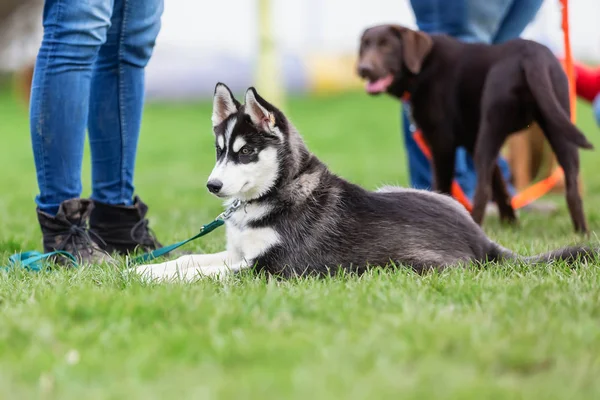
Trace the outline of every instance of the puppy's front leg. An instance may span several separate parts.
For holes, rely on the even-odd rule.
[[[249,268],[251,266],[245,261],[241,261],[236,263],[228,265],[226,264],[220,264],[211,266],[195,267],[188,269],[182,279],[189,281],[199,278],[204,277],[210,276],[215,277],[219,279],[224,279],[224,278],[242,270]]]
[[[183,256],[177,259],[190,263],[196,266],[206,266],[224,263],[233,263],[239,261],[233,254],[227,251],[217,253],[209,254],[200,254]]]
[[[231,253],[225,251],[219,253],[211,254],[189,255],[182,256],[174,260],[161,263],[149,264],[134,267],[134,271],[138,274],[149,278],[161,280],[168,280],[180,277],[187,277],[189,271],[193,273],[201,268],[205,267],[211,270],[216,265],[236,265],[242,261],[233,258]]]

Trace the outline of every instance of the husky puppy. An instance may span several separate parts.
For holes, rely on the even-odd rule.
[[[366,190],[335,175],[308,150],[300,135],[281,111],[261,97],[252,86],[246,91],[244,105],[239,103],[225,84],[217,83],[214,94],[212,120],[216,149],[216,163],[207,183],[208,190],[225,201],[231,213],[225,224],[227,241],[226,251],[215,254],[186,255],[174,260],[136,267],[136,272],[160,280],[180,279],[189,280],[208,275],[220,277],[250,267],[283,277],[334,273],[340,269],[361,273],[371,266],[402,265],[418,271],[492,261],[522,259],[518,255],[491,241],[463,207],[451,197],[433,192],[395,187],[385,187],[375,192]],[[561,259],[571,262],[580,257],[591,258],[595,251],[585,247],[571,247],[533,257],[522,258],[527,262],[545,262]]]

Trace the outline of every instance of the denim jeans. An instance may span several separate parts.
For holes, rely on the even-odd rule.
[[[63,201],[82,196],[81,172],[86,128],[89,134],[92,165],[92,200],[114,205],[131,205],[133,201],[133,185],[134,169],[144,97],[144,70],[151,56],[160,27],[164,0],[45,0],[43,16],[44,35],[36,62],[33,80],[30,111],[30,129],[39,193],[36,197],[36,204],[41,211],[54,215]]]
[[[544,0],[497,0],[493,1],[475,0],[411,0],[411,5],[413,9],[419,29],[429,33],[445,33],[465,42],[479,42],[491,44],[500,43],[518,37],[535,16]],[[432,175],[430,163],[420,150],[412,137],[406,112],[403,112],[403,130],[408,159],[409,173],[411,186],[421,189],[431,189],[432,181]],[[463,147],[457,149],[455,164],[455,178],[467,196],[472,199],[476,183],[476,173],[472,158]],[[508,165],[504,158],[500,157],[499,163],[504,176],[507,180],[511,177]],[[514,193],[514,188],[509,184],[509,192]]]

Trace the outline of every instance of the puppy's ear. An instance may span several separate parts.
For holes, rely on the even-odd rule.
[[[411,73],[418,74],[421,70],[422,65],[426,57],[430,52],[433,46],[433,40],[429,35],[421,31],[417,31],[398,25],[389,25],[395,34],[399,35],[402,41],[403,53],[402,55],[404,64]]]
[[[241,105],[234,97],[229,88],[224,84],[220,82],[216,84],[213,101],[212,125],[214,127],[220,124],[230,116],[238,111]]]
[[[250,87],[246,92],[245,97],[245,105],[244,112],[249,115],[254,125],[264,131],[268,132],[272,132],[275,126],[276,120],[275,113],[268,110],[273,107],[258,95],[258,94],[254,87]]]

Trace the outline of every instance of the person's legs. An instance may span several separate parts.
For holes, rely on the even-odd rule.
[[[133,177],[144,99],[145,68],[150,59],[161,24],[161,17],[163,10],[163,0],[114,0],[114,10],[106,44],[101,48],[93,74],[88,127],[92,160],[92,199],[95,205],[90,221],[91,229],[99,235],[107,245],[105,250],[126,253],[141,245],[146,251],[161,245],[149,233],[145,216],[147,208],[139,199],[133,197],[134,192]]]
[[[93,73],[88,127],[92,160],[92,200],[113,205],[132,205],[134,189],[133,180],[135,163],[144,99],[145,68],[150,59],[160,27],[163,8],[163,0],[114,0],[114,10],[106,43],[101,48]]]
[[[467,0],[456,0],[452,1],[446,0],[410,0],[411,7],[415,16],[418,29],[424,32],[431,33],[442,33],[459,38],[464,35],[466,31],[468,7]]]
[[[470,0],[449,1],[441,0],[410,0],[419,30],[429,33],[446,33],[460,40],[467,42],[481,42],[488,43],[492,40],[495,30],[500,22],[500,17],[496,24],[487,24],[488,29],[473,29],[473,8],[482,8]],[[403,107],[403,127],[409,167],[410,185],[416,188],[431,188],[432,177],[430,163],[418,147],[412,136],[405,109]],[[461,146],[456,153],[454,178],[459,184],[467,197],[472,198],[476,182],[476,174],[472,158]],[[505,179],[510,180],[510,173],[506,160],[500,157],[499,162]],[[514,190],[509,184],[509,192],[513,194]],[[507,3],[511,0],[503,0],[499,3]]]
[[[92,68],[101,45],[105,42],[112,11],[112,0],[46,0],[43,15],[44,34],[37,60],[33,78],[30,111],[30,130],[39,191],[36,200],[39,210],[50,215],[56,214],[62,201],[77,198],[81,195],[81,169],[86,125],[87,125]]]
[[[89,97],[92,69],[101,45],[105,42],[112,11],[112,0],[46,0],[43,15],[44,35],[37,59],[33,79],[30,106],[30,131],[39,192],[36,198],[38,220],[43,234],[44,251],[61,250],[69,251],[83,262],[98,262],[107,260],[106,256],[90,239],[87,229],[87,219],[93,206],[89,200],[81,199],[81,170],[85,133],[88,115]]]
[[[492,41],[493,44],[497,44],[505,42],[509,40],[517,38],[522,34],[525,29],[533,20],[541,7],[543,0],[512,0],[510,6],[504,15],[500,24],[499,25]]]
[[[469,0],[464,0],[467,4],[467,14],[466,18],[467,22],[464,28],[464,36],[459,39],[468,42],[476,42],[480,43],[493,44],[497,33],[505,17],[515,0],[499,0],[491,1]]]
[[[413,188],[417,189],[432,190],[432,173],[430,163],[426,156],[422,153],[412,135],[410,124],[405,107],[402,107],[402,122],[406,151],[408,162],[408,168],[410,184]]]

